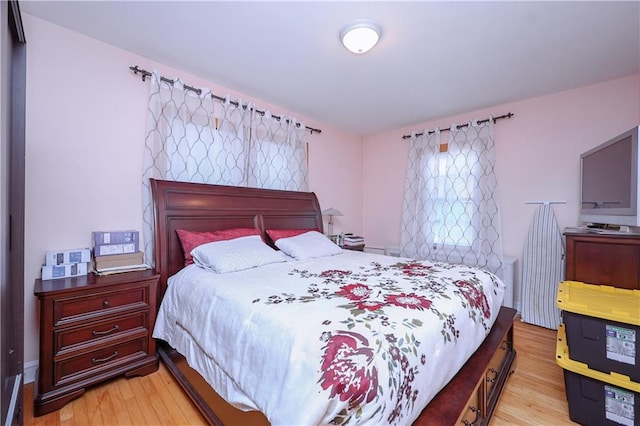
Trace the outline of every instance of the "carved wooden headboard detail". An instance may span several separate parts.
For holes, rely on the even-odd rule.
[[[150,179],[150,183],[154,202],[155,232],[154,248],[155,268],[160,274],[159,298],[164,295],[168,278],[180,270],[185,265],[182,249],[175,230],[180,229],[203,232],[240,227],[247,228],[254,227],[260,229],[264,240],[269,241],[264,232],[268,229],[315,229],[322,232],[323,226],[321,210],[315,193],[309,192],[286,191],[171,181]]]

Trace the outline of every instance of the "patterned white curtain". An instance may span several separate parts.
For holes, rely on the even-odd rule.
[[[248,186],[273,189],[308,191],[307,155],[305,139],[306,135],[305,126],[298,126],[295,119],[281,120],[275,120],[268,111],[264,115],[254,114],[251,123],[251,143],[249,153]]]
[[[464,127],[451,126],[447,149],[440,152],[440,135],[438,131],[430,135],[412,136],[407,171],[401,240],[402,255],[407,257],[422,258],[480,267],[502,276],[502,242],[500,234],[500,220],[495,164],[493,129],[493,119],[484,123],[472,122]]]
[[[231,102],[228,97],[222,102],[214,101],[209,90],[205,88],[194,90],[185,87],[179,79],[167,81],[154,72],[151,78],[147,117],[147,134],[145,140],[142,183],[144,252],[147,263],[154,265],[153,241],[154,237],[153,210],[149,178],[191,182],[307,191],[306,131],[303,122],[296,126],[296,121],[291,118],[274,119],[268,111],[262,115],[251,105],[240,102]]]
[[[408,156],[402,219],[401,246],[401,256],[419,259],[434,258],[434,251],[437,214],[438,196],[439,169],[440,130],[436,129],[432,134],[425,130],[420,136],[413,132],[410,141]]]

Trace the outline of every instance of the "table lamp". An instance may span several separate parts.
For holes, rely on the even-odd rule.
[[[333,217],[336,216],[343,216],[342,212],[332,207],[322,211],[322,215],[329,216],[328,225],[328,234],[329,236],[333,235]]]

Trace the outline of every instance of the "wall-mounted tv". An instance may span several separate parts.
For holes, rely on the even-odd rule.
[[[640,227],[640,222],[638,212],[639,188],[638,173],[639,155],[638,146],[640,126],[636,126],[632,129],[617,136],[581,155],[581,168],[580,221],[594,226],[605,225],[614,225]]]

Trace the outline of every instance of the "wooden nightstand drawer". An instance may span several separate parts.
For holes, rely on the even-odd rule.
[[[65,298],[61,298],[54,301],[54,326],[56,326],[73,321],[80,320],[112,313],[126,309],[136,309],[145,308],[149,300],[146,286],[136,288],[97,293],[89,295],[81,295]]]
[[[54,331],[54,354],[57,355],[69,351],[75,350],[82,346],[102,340],[119,336],[136,329],[146,330],[148,313],[144,312],[139,312],[134,314],[119,316],[109,320],[96,322],[78,327],[61,329]]]
[[[70,357],[66,359],[54,362],[54,386],[60,386],[89,377],[97,375],[104,371],[148,356],[148,337],[145,335],[136,339],[122,342],[88,352],[80,353],[76,356]]]

